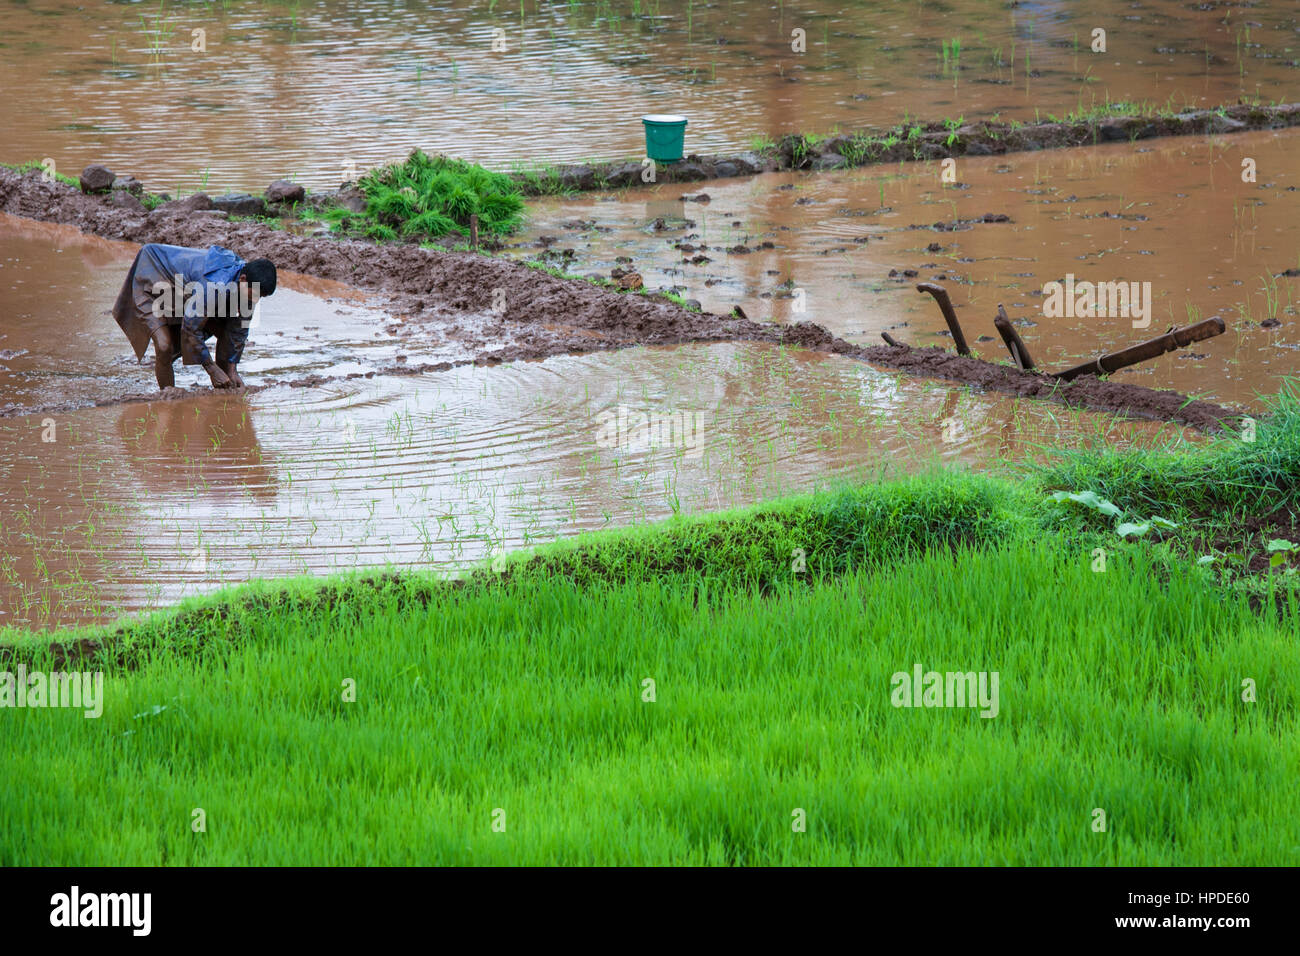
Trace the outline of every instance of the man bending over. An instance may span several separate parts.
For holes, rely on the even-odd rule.
[[[244,383],[236,369],[248,338],[250,320],[259,297],[272,295],[276,287],[276,268],[268,259],[260,258],[245,262],[223,247],[212,245],[206,250],[159,244],[145,244],[137,255],[114,306],[113,315],[131,343],[139,360],[143,357],[151,340],[154,344],[156,377],[160,390],[174,386],[173,364],[178,354],[186,365],[202,364],[215,388],[243,387]],[[216,361],[206,345],[206,339],[216,336]]]

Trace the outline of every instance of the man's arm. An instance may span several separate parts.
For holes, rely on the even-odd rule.
[[[217,365],[227,376],[234,387],[243,387],[244,383],[237,370],[237,365],[240,360],[249,335],[249,330],[245,325],[245,320],[237,318],[226,323],[217,341]]]
[[[200,363],[209,375],[211,383],[215,388],[225,388],[231,385],[231,379],[214,361],[205,341],[206,337],[202,327],[206,319],[201,298],[196,296],[194,301],[187,301],[181,331],[182,338],[197,357]]]

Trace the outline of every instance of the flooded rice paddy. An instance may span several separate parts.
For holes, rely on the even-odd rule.
[[[967,336],[976,352],[1000,360],[1007,354],[1000,340],[976,342],[977,335],[995,336],[992,319],[1003,302],[1034,357],[1043,366],[1055,370],[1215,314],[1225,319],[1228,334],[1116,374],[1115,379],[1246,406],[1300,369],[1300,351],[1294,333],[1300,290],[1300,269],[1300,130],[1211,136],[960,159],[954,184],[943,184],[937,162],[819,173],[789,173],[534,202],[527,234],[509,254],[544,260],[577,273],[606,272],[630,259],[650,288],[672,288],[719,314],[740,305],[752,320],[811,321],[856,344],[879,344],[882,330],[909,344],[953,346],[933,300],[915,291],[916,282],[937,281],[948,287]],[[1134,328],[1132,317],[1046,317],[1043,288],[1071,273],[1079,280],[1149,282],[1152,302],[1149,329]],[[1257,182],[1242,183],[1242,159],[1256,163]],[[1010,217],[1006,222],[975,222],[987,213]]]
[[[292,175],[311,187],[336,187],[351,166],[361,170],[403,157],[413,148],[445,152],[504,169],[512,164],[642,155],[642,113],[680,112],[689,116],[688,152],[744,149],[756,135],[891,126],[909,116],[930,119],[1000,115],[1022,121],[1121,100],[1204,108],[1256,97],[1265,102],[1294,100],[1300,63],[1300,16],[1293,2],[1195,3],[1179,0],[990,3],[985,0],[910,0],[880,4],[659,0],[385,3],[369,0],[92,3],[44,0],[0,6],[0,84],[6,92],[4,162],[49,158],[73,174],[93,160],[133,173],[157,190],[260,188],[277,175]],[[1095,29],[1105,29],[1105,52],[1092,52]]]
[[[72,227],[38,222],[0,213],[0,293],[4,298],[7,319],[0,324],[0,411],[89,404],[156,388],[151,351],[140,366],[109,311],[139,246],[86,235]],[[386,314],[370,305],[367,295],[341,283],[285,272],[275,295],[260,303],[253,321],[252,342],[240,367],[253,381],[312,375],[336,377],[369,372],[408,360],[414,363],[464,360],[466,349],[454,343],[410,343],[394,339],[385,329]],[[185,368],[177,364],[177,384],[184,386],[207,381],[198,367]]]
[[[93,406],[155,387],[107,312],[137,247],[0,215],[0,413],[0,468],[0,625],[48,626],[104,620],[254,578],[390,566],[457,572],[491,555],[587,530],[728,508],[779,495],[950,463],[978,466],[1045,455],[1044,447],[1199,442],[1175,427],[1129,422],[907,378],[843,358],[752,343],[631,349],[421,375],[385,375],[396,363],[464,362],[464,343],[408,337],[383,303],[341,284],[284,273],[281,292],[261,306],[241,371],[250,382],[298,381],[253,393]],[[688,115],[687,152],[752,149],[761,135],[888,127],[905,119],[1047,118],[1118,101],[1184,108],[1295,100],[1300,63],[1300,10],[1292,3],[1091,2],[808,4],[637,0],[406,5],[355,2],[46,3],[0,7],[0,80],[5,90],[3,162],[49,158],[66,174],[98,161],[171,193],[257,189],[281,175],[321,189],[422,147],[498,167],[641,155],[640,114],[671,111]],[[739,305],[755,321],[809,320],[854,343],[875,344],[883,330],[912,345],[950,345],[937,309],[913,285],[935,280],[949,287],[975,353],[1001,359],[991,319],[1003,302],[1041,365],[1058,368],[1214,314],[1228,322],[1228,334],[1120,374],[1121,379],[1246,407],[1300,367],[1294,333],[1300,244],[1296,130],[1150,141],[960,160],[951,184],[936,163],[776,175],[539,201],[506,253],[585,275],[627,266],[719,314]],[[1152,284],[1151,327],[1113,318],[1044,316],[1043,285],[1066,277]],[[1094,29],[1106,30],[1106,52],[1092,52]],[[205,378],[193,368],[178,372],[180,386]]]
[[[455,360],[454,346],[428,349],[389,333],[391,319],[363,295],[338,283],[287,274],[285,291],[262,303],[242,367],[249,380],[332,378],[314,387],[277,387],[255,393],[118,404],[0,418],[0,623],[44,627],[112,618],[256,577],[337,572],[360,566],[426,567],[453,573],[491,555],[582,531],[727,508],[856,479],[870,480],[947,462],[974,465],[1043,455],[1043,445],[1179,443],[1198,440],[1171,426],[1129,422],[907,378],[840,357],[752,343],[633,349],[420,375],[343,379],[390,366],[396,357]],[[136,250],[64,227],[0,215],[0,289],[10,307],[0,337],[0,383],[6,403],[34,407],[70,401],[85,405],[152,390],[152,366],[138,364],[107,309]],[[178,385],[198,384],[201,370],[180,369]]]
[[[260,393],[109,406],[63,415],[0,419],[0,623],[40,627],[113,617],[257,577],[337,572],[361,566],[431,567],[451,573],[494,554],[581,531],[717,510],[853,479],[871,480],[944,462],[976,463],[1041,454],[1040,446],[1194,441],[1172,426],[1114,421],[1049,405],[981,395],[887,374],[851,360],[757,344],[722,344],[619,351],[409,377],[360,379],[311,388],[275,388]]]

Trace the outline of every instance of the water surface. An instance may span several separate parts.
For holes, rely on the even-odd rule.
[[[620,351],[398,378],[357,379],[322,386],[85,409],[71,413],[0,420],[0,623],[38,626],[111,618],[253,578],[390,566],[457,572],[486,557],[581,531],[660,520],[677,513],[709,512],[847,481],[870,481],[943,463],[978,465],[1045,454],[1040,446],[1198,441],[1171,426],[1126,422],[901,378],[846,359],[753,344],[723,344]]]
[[[948,289],[975,352],[1003,361],[1007,356],[1000,340],[979,342],[977,336],[996,336],[992,320],[1003,302],[1035,359],[1048,369],[1061,368],[1216,314],[1224,319],[1229,333],[1118,374],[1117,379],[1249,407],[1300,368],[1296,310],[1300,297],[1300,129],[1159,140],[958,160],[955,184],[945,184],[938,163],[910,163],[837,172],[789,173],[540,201],[511,255],[538,258],[585,275],[634,266],[650,288],[671,288],[720,314],[740,305],[751,319],[778,322],[813,321],[858,344],[879,344],[881,330],[912,344],[953,346],[934,300],[915,291],[916,282],[937,281]],[[1071,274],[1081,280],[1151,283],[1150,327],[1134,328],[1132,316],[1045,316],[1044,286]],[[1255,162],[1256,182],[1242,182],[1242,160]],[[988,213],[1007,215],[1009,222],[972,222]],[[961,221],[953,232],[933,226]],[[682,201],[705,193],[710,202]]]
[[[891,126],[909,116],[931,119],[1000,115],[1027,120],[1122,100],[1176,106],[1216,106],[1258,96],[1263,102],[1296,100],[1300,20],[1293,2],[1195,3],[1179,0],[996,3],[978,0],[873,3],[641,0],[399,3],[362,0],[185,2],[44,0],[0,6],[0,118],[6,131],[0,162],[50,158],[66,173],[100,160],[161,190],[263,188],[274,176],[292,175],[311,187],[337,186],[352,165],[361,170],[403,157],[414,147],[442,151],[506,170],[512,163],[640,156],[644,146],[640,115],[671,110],[689,116],[689,152],[744,149],[755,135]],[[1092,53],[1092,30],[1106,29],[1106,53]],[[794,53],[795,30],[803,31],[804,53]]]

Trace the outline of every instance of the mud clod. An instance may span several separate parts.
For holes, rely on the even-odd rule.
[[[108,167],[97,164],[93,164],[86,167],[82,172],[79,179],[81,188],[84,193],[90,194],[108,191],[117,177]]]
[[[303,186],[288,180],[279,179],[272,182],[265,191],[265,198],[268,203],[277,204],[286,203],[290,204],[300,202],[305,199],[305,190]]]

